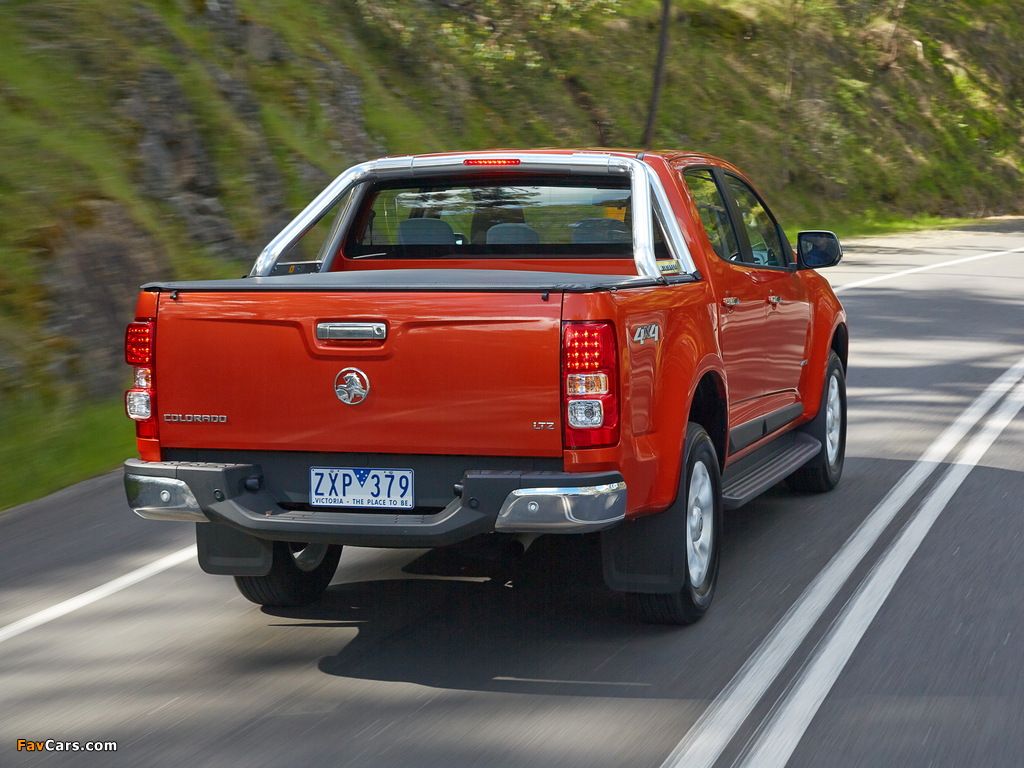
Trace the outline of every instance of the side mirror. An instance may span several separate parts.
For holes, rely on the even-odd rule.
[[[842,248],[838,238],[833,232],[827,231],[814,230],[799,232],[797,246],[799,268],[820,268],[834,266],[839,263],[842,257]]]

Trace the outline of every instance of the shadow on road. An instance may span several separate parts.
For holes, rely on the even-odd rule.
[[[601,578],[598,537],[548,537],[540,538],[524,554],[476,545],[431,550],[402,569],[412,577],[332,585],[320,605],[305,609],[271,612],[276,616],[336,626],[357,626],[359,635],[336,654],[319,660],[319,670],[331,675],[394,681],[409,681],[433,687],[484,690],[605,695],[636,695],[649,687],[649,682],[606,678],[592,668],[594,659],[646,635],[660,635],[672,629],[642,626],[635,620],[622,597],[606,589]],[[565,647],[578,647],[578,664],[566,665]]]
[[[471,543],[467,546],[431,550],[401,569],[410,577],[333,584],[320,604],[301,609],[263,609],[266,614],[290,621],[276,626],[354,628],[359,632],[335,654],[319,659],[318,668],[327,675],[351,678],[413,683],[438,688],[552,695],[655,698],[665,696],[677,676],[697,677],[692,665],[711,664],[718,652],[714,634],[733,623],[725,605],[717,622],[706,620],[685,628],[642,624],[625,596],[607,589],[602,579],[598,536],[541,537],[523,555]],[[733,538],[743,541],[774,524],[771,516],[751,512],[727,516],[724,534],[726,551]],[[725,604],[743,596],[719,593]],[[686,659],[680,658],[680,641],[686,638]],[[669,678],[655,671],[677,669]],[[733,557],[725,552],[723,569]]]

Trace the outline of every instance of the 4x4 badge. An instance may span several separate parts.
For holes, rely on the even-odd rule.
[[[660,337],[660,327],[657,323],[638,327],[633,337],[633,341],[643,345],[648,340],[659,341]]]
[[[364,401],[368,395],[370,384],[367,375],[359,369],[350,367],[340,371],[335,380],[334,385],[335,393],[340,401],[348,405],[355,405]]]

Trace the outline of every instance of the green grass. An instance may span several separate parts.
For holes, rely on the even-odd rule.
[[[225,45],[202,0],[140,0],[129,8],[93,0],[9,1],[0,28],[0,133],[5,151],[0,176],[0,508],[115,466],[135,449],[119,403],[83,405],[68,394],[57,408],[42,394],[53,390],[53,351],[72,343],[47,329],[53,298],[45,280],[66,234],[87,228],[88,200],[115,201],[164,253],[175,277],[195,279],[238,276],[239,265],[218,260],[191,241],[172,205],[142,195],[138,182],[140,130],[120,107],[146,69],[157,66],[172,74],[190,106],[183,119],[202,138],[219,183],[218,196],[239,235],[254,241],[261,234],[264,215],[255,160],[273,162],[285,183],[286,206],[296,211],[308,201],[318,168],[331,178],[358,158],[326,108],[338,90],[328,73],[341,71],[360,92],[362,128],[385,154],[538,145],[587,146],[636,146],[641,138],[656,47],[660,0],[621,0],[614,16],[600,14],[569,24],[539,24],[516,38],[524,49],[510,59],[479,56],[480,29],[450,5],[404,0],[332,3],[321,0],[236,0],[244,29],[260,29],[287,54],[262,61]],[[938,5],[906,3],[901,21],[903,51],[895,67],[878,66],[888,49],[894,4],[810,2],[787,0],[678,0],[655,144],[723,156],[746,171],[794,238],[798,229],[831,228],[844,238],[956,226],[971,221],[959,217],[1024,211],[1024,80],[1024,48],[1015,44],[1024,28],[1012,3],[954,0]],[[256,98],[256,118],[244,117],[221,86],[225,76]]]
[[[72,405],[68,403],[47,403],[39,396],[34,394],[0,404],[4,438],[0,444],[0,509],[5,509],[40,497],[72,484],[117,468],[123,460],[136,454],[133,423],[126,417],[120,400],[88,405]]]

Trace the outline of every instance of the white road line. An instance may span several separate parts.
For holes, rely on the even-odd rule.
[[[857,281],[837,287],[833,287],[833,291],[837,293],[864,286],[916,273],[964,263],[1016,253],[1024,252],[1024,247],[1014,249],[987,253],[910,269]]]
[[[783,768],[789,760],[818,710],[909,562],[957,490],[999,436],[1024,406],[1024,383],[1021,383],[986,422],[982,430],[970,442],[956,464],[952,465],[872,570],[840,615],[785,698],[775,707],[769,720],[740,764],[740,768]]]
[[[751,712],[853,572],[893,519],[943,460],[996,403],[1024,377],[1024,357],[989,386],[925,452],[868,516],[806,589],[662,764],[662,768],[710,768],[722,754]]]
[[[37,613],[15,622],[0,629],[0,643],[82,608],[182,563],[197,556],[196,545],[191,545],[93,589]]]

